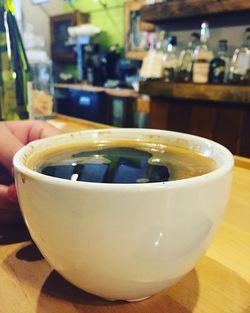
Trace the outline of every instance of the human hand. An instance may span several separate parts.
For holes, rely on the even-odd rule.
[[[14,154],[24,145],[34,140],[60,134],[60,131],[44,121],[9,121],[5,122],[0,122],[0,221],[5,221],[16,220],[20,214],[19,209],[18,201],[15,188],[13,174],[13,167],[12,162]]]

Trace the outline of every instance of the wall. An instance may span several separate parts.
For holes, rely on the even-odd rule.
[[[89,12],[91,17],[91,23],[101,28],[103,32],[100,37],[101,44],[106,48],[113,44],[117,44],[123,48],[124,18],[123,9],[124,0],[103,0],[104,3],[107,3],[107,9],[105,9],[99,4],[98,0],[76,0],[72,2],[76,10],[84,12]],[[72,6],[64,1],[62,0],[51,0],[42,5],[33,5],[31,0],[16,0],[17,4],[21,3],[22,17],[22,25],[30,24],[33,25],[34,31],[35,33],[44,37],[45,41],[45,48],[49,55],[50,53],[50,42],[49,19],[50,16],[66,13],[72,11]],[[16,8],[18,16],[20,16],[19,4]]]
[[[35,34],[43,36],[45,40],[45,48],[49,55],[50,53],[50,33],[49,20],[49,16],[53,15],[62,14],[63,12],[63,0],[52,0],[47,3],[43,5],[33,5],[31,0],[22,0],[22,3],[20,0],[22,7],[22,24],[25,25],[29,24],[33,25],[34,32]]]
[[[99,27],[103,30],[101,37],[101,42],[104,47],[108,47],[112,44],[119,44],[120,46],[124,46],[123,40],[124,26],[124,10],[123,5],[127,0],[99,0],[107,4],[108,9],[104,10],[103,9],[98,0],[74,0],[73,3],[75,8],[81,11],[90,13],[91,17],[91,23]],[[46,50],[50,53],[49,17],[50,16],[72,11],[72,7],[63,0],[50,0],[48,3],[41,6],[32,5],[32,0],[22,0],[23,22],[33,24],[35,33],[45,36]],[[240,27],[217,28],[211,30],[211,37],[210,44],[211,48],[215,50],[219,39],[228,39],[229,44],[231,54],[234,48],[242,44],[243,38],[243,33],[246,27],[247,26],[238,26]],[[178,36],[179,44],[181,48],[185,46],[189,39],[191,31],[179,31],[174,33]]]
[[[112,44],[118,44],[122,47],[124,45],[123,41],[124,25],[124,10],[123,5],[126,0],[100,0],[107,4],[108,9],[104,10],[97,0],[74,0],[73,3],[75,8],[84,12],[90,12],[91,18],[91,23],[101,28],[103,31],[101,38],[101,42],[103,46],[108,47]],[[34,31],[39,34],[44,36],[46,44],[46,50],[50,53],[49,17],[50,16],[72,11],[72,7],[63,0],[50,0],[48,3],[41,6],[36,5],[32,5],[32,0],[22,0],[22,8],[23,22],[31,24],[34,26]],[[243,37],[244,26],[238,26],[240,27],[219,28],[211,30],[211,39],[210,43],[212,48],[215,49],[217,45],[218,40],[222,38],[227,39],[231,48],[231,50],[242,43]],[[175,33],[178,37],[180,45],[184,46],[189,39],[190,31],[180,31]]]

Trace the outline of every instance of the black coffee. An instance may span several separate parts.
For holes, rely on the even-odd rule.
[[[151,143],[130,141],[124,142],[97,143],[94,147],[90,143],[74,146],[66,146],[53,149],[47,151],[36,160],[33,160],[31,167],[41,173],[46,175],[70,180],[103,183],[117,183],[121,184],[134,183],[150,183],[181,179],[205,174],[213,170],[217,167],[216,163],[211,159],[187,149],[166,145]]]
[[[70,179],[82,181],[106,183],[134,183],[167,181],[169,177],[168,166],[148,163],[151,157],[152,159],[152,154],[148,152],[128,147],[115,147],[113,148],[106,148],[97,150],[85,151],[70,156],[70,160],[65,160],[57,164],[46,165],[39,169],[40,172],[46,175],[58,177],[66,179]]]

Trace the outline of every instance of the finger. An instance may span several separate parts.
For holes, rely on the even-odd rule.
[[[17,222],[22,220],[22,215],[19,206],[17,202],[17,198],[15,190],[14,185],[8,186],[0,185],[0,222],[8,223],[11,222]]]
[[[28,142],[35,140],[52,136],[60,134],[61,132],[53,126],[43,121],[36,122],[38,123],[35,123],[31,124],[31,127],[28,136]]]
[[[38,139],[60,134],[61,132],[51,125],[46,122],[42,121],[19,121],[17,122],[13,121],[7,122],[0,122],[0,161],[10,172],[12,167],[12,161],[13,157],[18,150],[24,145],[31,141]]]
[[[56,135],[60,134],[61,132],[52,125],[44,121],[22,121],[14,122],[16,121],[12,121],[10,122],[6,122],[7,127],[9,128],[11,132],[15,135],[18,140],[24,144],[26,144],[31,141],[39,139]]]
[[[15,185],[14,183],[9,186],[8,187],[7,196],[9,200],[10,198],[10,201],[14,203],[18,203],[18,199]]]
[[[13,157],[15,154],[23,145],[11,132],[4,122],[0,124],[0,163],[6,168],[10,171],[11,171],[12,165],[12,161]]]
[[[19,210],[18,202],[14,185],[9,186],[1,185],[0,186],[0,207],[1,209],[5,209],[15,211]]]

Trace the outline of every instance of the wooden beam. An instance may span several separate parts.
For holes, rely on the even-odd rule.
[[[143,6],[141,10],[141,19],[146,22],[154,23],[159,22],[170,20],[181,19],[189,17],[205,16],[209,15],[227,13],[234,13],[249,10],[250,13],[250,0],[219,0],[183,0],[181,1],[176,1],[160,3],[152,5]]]
[[[250,105],[250,86],[226,85],[199,84],[187,83],[169,83],[160,80],[140,82],[140,94],[146,94],[152,97],[163,97],[169,99],[179,98],[180,99],[211,101],[215,101],[219,103],[234,103],[239,104]]]

